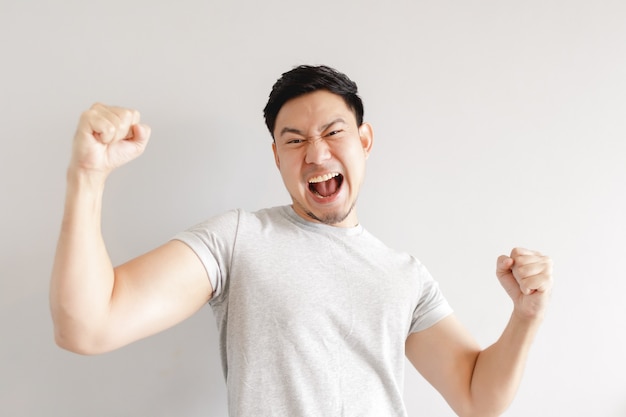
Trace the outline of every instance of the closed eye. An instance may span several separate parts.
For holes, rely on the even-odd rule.
[[[334,130],[330,132],[323,136],[327,137],[334,136],[338,134],[343,132],[343,129],[338,129],[340,130]]]

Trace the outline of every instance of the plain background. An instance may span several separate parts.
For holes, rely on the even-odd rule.
[[[512,307],[494,275],[496,257],[516,246],[533,247],[554,257],[556,284],[550,311],[533,348],[519,394],[505,416],[583,416],[626,417],[626,278],[623,267],[626,250],[626,4],[623,0],[563,1],[287,1],[283,0],[201,1],[44,1],[0,0],[0,193],[2,200],[0,222],[0,414],[4,416],[225,416],[225,390],[218,357],[215,324],[209,307],[173,329],[101,357],[83,357],[60,350],[54,345],[48,309],[48,282],[62,211],[71,139],[80,113],[96,101],[138,108],[154,132],[145,156],[113,173],[104,199],[104,234],[115,264],[159,245],[177,232],[229,208],[256,209],[290,202],[274,164],[261,112],[272,84],[282,73],[301,63],[334,65],[359,83],[367,120],[374,125],[375,143],[359,207],[361,223],[391,246],[417,255],[438,280],[458,315],[484,347],[498,338]],[[405,397],[410,416],[452,416],[445,403],[408,364]]]

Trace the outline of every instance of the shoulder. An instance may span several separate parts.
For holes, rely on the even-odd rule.
[[[275,231],[288,223],[286,212],[284,205],[278,207],[265,208],[257,211],[250,211],[243,209],[233,209],[211,217],[191,227],[184,232],[200,236],[220,236],[225,237],[229,236],[233,237],[243,235],[249,235],[266,234],[270,231]]]
[[[372,234],[368,231],[364,229],[362,236],[363,241],[367,243],[371,250],[376,252],[390,261],[401,264],[414,269],[425,269],[425,267],[417,257],[405,251],[390,246]]]
[[[236,227],[240,220],[243,211],[239,209],[231,210],[212,216],[205,220],[193,226],[186,230],[187,233],[200,234],[200,235],[207,234],[224,232],[230,230],[234,227]]]

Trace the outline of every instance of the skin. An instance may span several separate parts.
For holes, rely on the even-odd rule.
[[[373,133],[370,125],[365,123],[358,127],[354,114],[341,97],[324,90],[320,90],[291,100],[284,104],[277,116],[274,136],[275,140],[272,146],[276,163],[288,192],[292,199],[294,211],[306,220],[324,223],[340,227],[354,227],[358,222],[355,205],[365,174],[365,163],[370,153],[373,142]],[[329,174],[340,174],[343,180],[339,191],[330,197],[320,197],[309,189],[309,180]]]
[[[101,208],[105,181],[111,171],[141,155],[148,142],[151,128],[140,123],[139,113],[133,110],[96,104],[81,115],[73,143],[71,160],[67,172],[67,187],[64,214],[53,267],[50,286],[50,305],[57,345],[80,354],[96,354],[110,351],[165,329],[189,317],[211,298],[212,289],[205,270],[195,254],[181,242],[173,241],[115,268],[111,263],[101,233]]]
[[[414,366],[442,395],[459,416],[499,416],[511,403],[521,380],[526,359],[533,340],[545,314],[552,287],[552,260],[538,252],[514,247],[509,256],[503,255],[497,259],[496,275],[513,302],[514,307],[508,323],[497,342],[482,351],[453,314],[430,328],[410,335],[406,342],[406,355]]]
[[[81,116],[74,139],[71,161],[67,173],[67,188],[64,215],[51,278],[50,303],[56,342],[63,348],[82,354],[96,354],[112,350],[165,329],[189,317],[210,299],[213,291],[205,269],[193,251],[181,242],[171,241],[118,267],[112,267],[100,230],[102,197],[106,180],[111,171],[141,155],[148,142],[151,130],[140,122],[139,112],[96,104]],[[514,304],[510,319],[500,338],[486,349],[481,349],[453,314],[425,330],[408,336],[405,347],[407,357],[414,366],[442,395],[459,416],[498,416],[509,406],[519,385],[529,349],[545,314],[552,286],[552,260],[538,252],[519,248],[497,259],[496,275]],[[345,228],[358,224],[356,203],[373,141],[372,127],[368,124],[357,126],[354,115],[341,98],[325,91],[317,91],[287,102],[279,112],[272,147],[276,164],[292,199],[294,211],[304,219]],[[309,190],[309,180],[323,179],[328,174],[340,174],[343,180],[337,194],[323,198]]]

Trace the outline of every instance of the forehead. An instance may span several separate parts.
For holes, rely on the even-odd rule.
[[[285,103],[278,113],[274,131],[279,132],[286,127],[301,129],[310,129],[320,125],[323,125],[334,119],[341,118],[347,122],[352,122],[356,123],[356,117],[351,109],[342,97],[338,95],[325,90],[319,90],[314,92],[305,94],[290,100]]]

